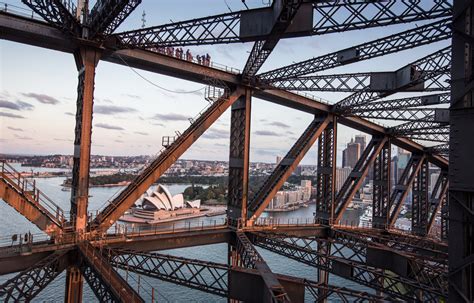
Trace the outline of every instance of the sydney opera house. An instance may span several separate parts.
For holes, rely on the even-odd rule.
[[[132,216],[138,219],[143,219],[144,223],[153,223],[157,221],[164,220],[168,221],[173,218],[180,219],[199,214],[201,210],[201,200],[188,201],[184,201],[183,194],[172,195],[166,187],[160,184],[154,189],[150,188],[135,204],[135,207],[131,208],[130,212]]]

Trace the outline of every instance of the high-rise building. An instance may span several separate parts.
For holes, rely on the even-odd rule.
[[[343,167],[347,167],[354,168],[360,156],[361,150],[361,146],[360,144],[355,142],[351,138],[351,142],[348,143],[346,148],[343,152]]]
[[[339,191],[347,178],[348,178],[352,170],[350,167],[345,167],[341,168],[339,167],[337,168],[336,169],[336,185],[335,183],[336,192],[340,192]]]
[[[276,159],[276,163],[277,165],[281,162],[282,158],[281,156],[277,156]]]
[[[355,138],[354,142],[359,144],[360,146],[360,154],[362,154],[366,147],[366,136],[364,135],[356,135]]]

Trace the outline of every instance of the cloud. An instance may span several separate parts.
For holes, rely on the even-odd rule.
[[[166,114],[156,114],[151,118],[156,120],[171,121],[188,121],[188,117],[185,116],[180,114],[174,113],[170,113]]]
[[[286,134],[293,135],[295,135],[295,133],[291,131],[287,131]]]
[[[132,94],[121,94],[123,95],[131,98],[140,100],[142,99],[141,96],[136,95]]]
[[[19,101],[15,102],[12,102],[4,100],[0,100],[0,108],[5,108],[13,110],[21,111],[22,110],[31,110],[35,107],[34,106],[26,102]]]
[[[124,128],[117,126],[111,125],[104,123],[96,123],[95,126],[100,128],[112,130],[124,130]]]
[[[61,103],[60,102],[60,101],[53,97],[45,94],[29,93],[22,93],[23,96],[29,97],[34,99],[41,103],[45,104],[49,104],[53,105]]]
[[[76,115],[70,112],[65,112],[64,114],[71,116],[75,116]]]
[[[152,123],[152,125],[163,127],[164,127],[166,126],[162,123]]]
[[[74,141],[70,139],[68,139],[55,138],[52,140],[57,141],[72,142]]]
[[[204,133],[202,137],[204,138],[211,139],[229,139],[230,137],[229,130],[215,129],[209,129]]]
[[[133,133],[137,134],[146,136],[149,135],[148,133],[144,132],[137,131]]]
[[[0,116],[11,118],[24,119],[24,117],[20,115],[9,113],[4,112],[0,112]]]
[[[97,114],[111,115],[119,113],[128,113],[135,112],[138,110],[128,107],[119,106],[111,105],[96,105],[98,106],[94,106],[94,112]]]
[[[23,129],[14,127],[6,127],[9,129],[15,131],[23,132]]]
[[[276,132],[264,130],[260,130],[262,131],[255,131],[254,134],[261,136],[280,136],[281,134],[276,133]]]
[[[21,136],[16,134],[14,135],[17,139],[24,140],[33,140],[32,138],[25,136]]]
[[[268,125],[273,126],[284,128],[290,128],[290,125],[288,125],[284,123],[276,121],[269,123],[268,124]]]
[[[125,142],[124,141],[120,140],[114,140],[114,142],[121,143]]]

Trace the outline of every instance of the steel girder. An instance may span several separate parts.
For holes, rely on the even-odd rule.
[[[448,176],[447,171],[442,170],[439,175],[436,182],[431,194],[429,206],[429,217],[428,221],[427,234],[429,234],[434,224],[436,218],[442,206],[445,202],[448,189]],[[441,221],[443,216],[441,211]]]
[[[446,104],[450,102],[450,93],[442,93],[438,94],[424,95],[412,97],[396,99],[384,100],[365,104],[351,108],[349,112],[346,112],[346,114],[350,114],[369,113],[373,111],[387,111],[409,109],[414,108],[418,108],[424,106],[429,106],[433,105]]]
[[[51,0],[22,0],[23,3],[29,7],[46,21],[53,26],[59,29],[68,33],[76,35],[81,33],[81,27],[79,23],[74,16],[76,8],[71,1]]]
[[[366,265],[364,260],[355,261],[364,257],[358,253],[351,250],[348,255],[348,250],[342,249],[342,246],[328,256],[321,254],[314,248],[315,240],[300,238],[289,236],[282,236],[258,233],[253,233],[251,239],[254,244],[258,246],[308,265],[325,270],[331,273],[369,287],[378,290],[391,297],[410,301],[413,300],[423,300],[427,302],[436,302],[441,297],[445,297],[445,294],[439,289],[424,285],[410,279]],[[328,259],[320,261],[321,258]]]
[[[79,230],[85,230],[87,222],[87,214],[89,190],[89,179],[92,130],[93,108],[95,77],[95,70],[101,56],[100,52],[94,49],[85,47],[80,49],[75,53],[76,65],[78,72],[78,83],[77,90],[75,136],[74,143],[75,149],[73,157],[73,162],[70,207],[70,220],[74,229]]]
[[[388,139],[387,137],[381,138],[373,137],[361,155],[352,171],[342,186],[335,199],[335,212],[334,223],[338,223],[341,219],[346,208],[356,193],[359,189],[368,173],[369,168],[373,163],[380,152],[383,148]]]
[[[230,137],[229,160],[228,200],[227,207],[227,216],[231,225],[236,225],[238,219],[242,219],[242,224],[245,224],[247,217],[247,210],[249,178],[249,162],[250,140],[251,106],[251,90],[246,90],[245,95],[241,96],[232,106],[231,111],[231,124]]]
[[[416,175],[420,169],[422,165],[425,160],[425,156],[421,155],[413,154],[410,158],[404,170],[392,192],[390,198],[390,202],[389,209],[390,207],[388,227],[390,228],[393,227],[398,217],[407,194],[412,185]]]
[[[255,76],[255,75],[274,49],[280,38],[291,24],[303,1],[301,0],[283,0],[280,2],[274,1],[272,8],[274,10],[274,14],[278,13],[274,18],[274,23],[270,32],[264,40],[257,41],[255,42],[244,68],[242,74],[244,81],[248,81]]]
[[[328,224],[334,220],[334,204],[336,191],[335,189],[337,142],[337,121],[335,116],[318,138],[318,153],[316,183],[317,192],[316,193],[316,220],[324,224]]]
[[[422,120],[407,122],[390,128],[389,130],[393,135],[398,136],[402,136],[417,140],[430,141],[444,143],[449,143],[449,134],[450,128],[449,124],[437,122],[435,120],[435,115],[427,116]]]
[[[258,79],[265,83],[299,77],[309,74],[333,68],[351,63],[365,60],[397,52],[449,38],[451,35],[450,20],[446,19],[395,34],[368,42],[332,53],[324,55],[304,61],[259,74]]]
[[[79,267],[83,276],[101,303],[102,302],[134,302],[143,303],[144,301],[136,291],[116,272],[108,261],[101,253],[101,251],[87,242],[78,245],[81,254]]]
[[[332,241],[334,246],[341,244],[343,248],[338,249],[342,251],[349,249],[356,253],[361,261],[368,265],[392,271],[401,276],[408,278],[432,289],[439,289],[446,297],[448,292],[447,277],[447,269],[446,265],[418,255],[409,253],[406,251],[400,251],[390,248],[383,243],[378,242],[376,237],[372,238],[365,235],[354,232],[349,232],[333,229],[330,234],[330,241]],[[342,253],[340,256],[345,257]]]
[[[407,1],[397,1],[393,0],[368,2],[363,0],[358,0],[354,1],[331,1],[321,2],[317,1],[314,6],[315,10],[314,16],[314,20],[317,20],[313,28],[313,34],[323,34],[388,25],[406,22],[411,22],[429,18],[436,18],[451,15],[452,5],[449,1],[443,1],[445,0],[430,2],[427,6],[421,5],[421,2]]]
[[[372,226],[376,228],[383,228],[387,226],[388,220],[390,198],[391,186],[390,177],[391,179],[391,144],[390,140],[387,140],[379,154],[377,156],[374,162],[373,197],[373,207]]]
[[[231,285],[229,283],[229,276],[234,272],[254,275],[259,273],[255,270],[238,268],[223,264],[155,253],[147,253],[131,250],[109,249],[104,251],[109,257],[110,262],[116,267],[129,271],[155,278],[172,283],[200,290],[209,293],[224,297],[229,297]],[[323,298],[320,293],[324,293],[328,296],[339,298],[346,302],[363,302],[367,300],[372,302],[383,297],[368,294],[364,292],[356,291],[347,288],[330,285],[325,286],[313,281],[309,280],[280,275],[276,275],[281,282],[287,279],[291,279],[298,283],[302,283],[314,298]],[[243,283],[240,281],[235,281],[231,283]]]
[[[451,61],[449,47],[437,52],[426,57],[411,63],[393,72],[357,73],[326,75],[322,75],[304,76],[273,81],[266,89],[282,89],[296,91],[317,91],[340,92],[377,92],[385,95],[399,90],[416,91],[442,91],[449,90],[449,83],[443,80],[449,79],[449,72]],[[403,73],[405,74],[409,73],[409,82],[399,76]],[[391,76],[390,81],[386,76]],[[353,105],[361,105],[357,103]]]
[[[404,23],[450,16],[452,12],[452,4],[447,0],[442,0],[427,6],[414,2],[403,2],[399,5],[395,5],[395,0],[377,2],[355,1],[344,0],[336,2],[324,2],[314,1],[314,19],[318,20],[314,25],[311,33],[292,32],[283,34],[282,38],[312,34],[325,34],[393,24]],[[240,42],[265,39],[268,34],[242,38],[240,34],[240,23],[242,15],[248,12],[252,13],[260,9],[241,11],[201,18],[152,27],[119,33],[115,35],[122,45],[131,47],[144,48],[152,48],[170,46],[181,46]]]
[[[59,251],[46,257],[29,268],[21,272],[14,277],[8,280],[0,286],[0,299],[4,302],[9,302],[30,301],[51,282],[65,269],[68,263],[67,257],[68,251]]]
[[[185,286],[221,296],[227,296],[228,292],[228,266],[222,264],[191,259],[155,253],[146,253],[132,250],[112,249],[107,249],[105,253],[111,264],[116,267],[152,277],[165,281]]]
[[[422,162],[421,167],[415,177],[412,188],[412,233],[423,236],[427,233],[428,218],[429,212],[428,187],[428,162],[426,159]]]
[[[93,37],[98,34],[101,34],[106,36],[112,34],[120,25],[135,9],[141,2],[143,0],[98,0],[92,9],[88,18],[88,26],[90,29],[90,37]]]
[[[125,189],[102,210],[95,219],[91,227],[95,228],[99,227],[105,229],[111,226],[125,211],[129,209],[138,198],[184,153],[223,113],[228,108],[243,94],[243,88],[238,88],[231,94],[226,93],[216,101],[193,122],[190,127],[186,130],[166,149],[155,158],[150,165],[143,170]]]
[[[449,76],[447,74],[451,66],[451,51],[450,46],[442,49],[409,64],[398,71],[410,68],[410,77],[409,81],[390,91],[384,91],[384,93],[364,91],[358,92],[351,95],[336,103],[335,108],[336,111],[341,113],[350,112],[352,108],[361,106],[395,93],[400,90],[407,90],[418,85],[422,84],[426,90],[434,89],[443,90],[448,90],[450,86],[445,80],[449,80]]]
[[[274,170],[271,175],[267,177],[264,183],[255,194],[248,207],[249,215],[251,215],[251,221],[255,221],[265,209],[281,187],[297,166],[307,152],[329,123],[332,118],[328,116],[316,116],[279,164],[277,166]]]
[[[248,268],[257,269],[263,280],[266,287],[265,297],[268,298],[264,301],[273,302],[292,302],[285,290],[267,264],[254,247],[243,231],[236,231],[236,248],[241,258],[240,259],[244,267]]]
[[[474,2],[467,0],[454,0],[452,49],[453,59],[451,100],[449,118],[450,127],[449,140],[450,147],[449,152],[449,197],[447,201],[449,217],[449,286],[450,302],[474,302],[474,296],[474,165],[473,156],[474,152],[473,132],[474,128],[474,69],[474,33],[473,29],[474,19]]]
[[[17,171],[4,160],[0,160],[0,198],[40,229],[52,236],[62,233],[65,226],[66,220],[64,216],[64,211],[47,196],[37,188],[35,181],[31,182],[26,178],[21,176],[21,173]]]

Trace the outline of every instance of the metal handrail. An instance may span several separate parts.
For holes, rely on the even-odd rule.
[[[17,171],[3,159],[0,159],[1,167],[1,178],[11,185],[25,197],[31,204],[35,205],[49,217],[59,225],[63,225],[65,221],[64,212],[61,207],[60,207],[41,191],[36,186],[36,181],[31,182],[26,178],[22,177],[20,172]]]

